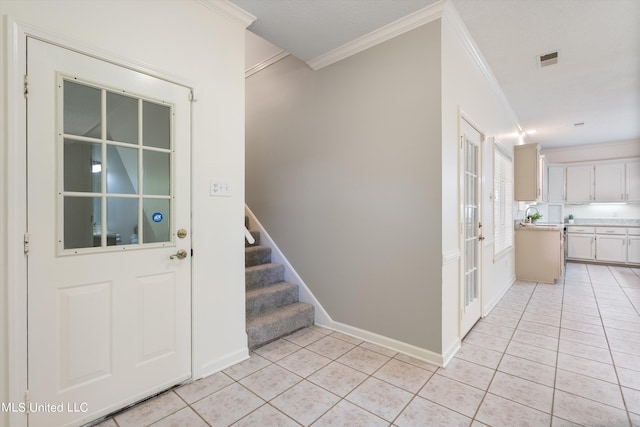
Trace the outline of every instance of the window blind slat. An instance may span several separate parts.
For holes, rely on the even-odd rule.
[[[512,159],[496,144],[494,147],[494,244],[494,255],[500,253],[513,245],[513,213],[512,209],[513,191],[513,168]]]

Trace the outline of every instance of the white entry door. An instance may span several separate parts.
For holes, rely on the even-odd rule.
[[[34,39],[29,39],[27,60],[28,82],[28,129],[27,133],[28,191],[28,345],[29,426],[80,425],[191,378],[190,104],[188,88]]]
[[[481,212],[481,185],[482,181],[481,162],[481,134],[466,121],[461,120],[461,140],[462,200],[462,219],[463,235],[462,244],[463,248],[461,280],[462,287],[461,294],[461,337],[465,336],[481,316],[481,254],[483,237],[482,233]]]

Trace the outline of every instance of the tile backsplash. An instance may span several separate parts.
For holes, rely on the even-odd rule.
[[[566,222],[569,214],[574,214],[574,224],[604,224],[619,225],[640,226],[640,203],[620,204],[604,204],[592,205],[588,204],[578,205],[547,204],[541,203],[533,206],[543,215],[541,222],[550,223],[559,223]],[[529,205],[523,204],[518,207],[518,211],[515,218],[519,221],[524,219],[524,210]]]

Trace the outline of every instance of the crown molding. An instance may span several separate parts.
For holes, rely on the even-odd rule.
[[[227,0],[193,0],[215,11],[219,14],[236,23],[240,24],[245,28],[252,24],[257,18],[251,14]]]
[[[477,65],[493,91],[505,108],[510,112],[513,121],[519,129],[523,129],[515,113],[496,78],[470,34],[451,1],[444,1],[443,21],[448,23],[471,58]]]
[[[253,66],[245,71],[245,79],[256,73],[272,65],[290,55],[290,53],[284,50],[280,50],[279,52]]]
[[[391,39],[441,17],[444,11],[444,7],[447,2],[446,0],[441,0],[376,30],[306,62],[314,70],[318,70],[381,43]]]

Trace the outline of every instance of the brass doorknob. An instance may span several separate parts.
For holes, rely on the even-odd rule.
[[[181,249],[175,254],[170,256],[170,259],[173,259],[177,257],[179,259],[183,259],[187,257],[187,250],[183,249]]]

